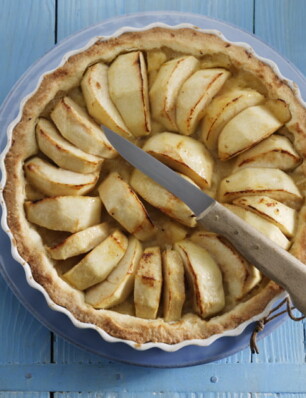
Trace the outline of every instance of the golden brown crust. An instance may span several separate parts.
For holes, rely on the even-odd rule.
[[[174,30],[162,28],[155,28],[142,32],[125,33],[118,37],[106,41],[100,40],[82,53],[71,56],[63,66],[45,76],[36,92],[25,104],[20,122],[14,128],[12,144],[5,160],[5,165],[8,177],[4,190],[4,196],[8,211],[8,225],[13,234],[15,243],[20,256],[31,266],[34,279],[45,288],[52,300],[59,305],[68,308],[78,320],[95,324],[113,336],[141,343],[148,342],[163,342],[171,344],[194,338],[202,339],[234,328],[262,311],[266,306],[281,290],[275,283],[270,282],[255,295],[237,306],[229,312],[206,321],[193,314],[187,314],[179,322],[167,323],[160,319],[149,321],[107,310],[95,310],[85,302],[83,293],[73,288],[59,277],[52,262],[47,255],[42,241],[38,233],[26,220],[23,208],[25,196],[25,182],[23,172],[23,161],[38,151],[35,139],[35,125],[38,117],[54,98],[78,85],[87,67],[99,61],[110,62],[119,54],[133,49],[148,50],[165,47],[176,53],[189,54],[199,57],[214,53],[224,53],[230,60],[232,67],[244,71],[261,81],[266,94],[271,98],[281,98],[289,104],[292,118],[287,127],[294,138],[295,147],[304,158],[306,154],[306,111],[290,87],[275,74],[270,66],[262,62],[244,48],[227,43],[215,35],[203,33],[197,30],[187,29]],[[306,264],[306,209],[303,207],[295,240],[291,252]]]

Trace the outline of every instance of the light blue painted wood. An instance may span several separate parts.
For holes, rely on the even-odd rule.
[[[189,371],[183,368],[179,369],[153,369],[124,365],[114,364],[112,366],[106,365],[71,364],[65,365],[53,364],[21,365],[17,367],[13,365],[0,365],[0,384],[5,391],[76,391],[87,392],[100,391],[112,393],[125,392],[143,393],[158,392],[183,392],[187,393],[216,392],[224,391],[228,392],[273,393],[302,393],[306,391],[306,366],[302,364],[280,364],[274,365],[256,364],[211,364],[207,366],[198,366]]]
[[[50,361],[50,332],[31,316],[18,301],[11,291],[9,290],[1,276],[0,277],[0,364],[9,363],[19,364],[32,363],[45,363]],[[1,391],[1,382],[0,389]]]
[[[53,46],[54,40],[54,33],[55,17],[54,6],[55,0],[27,0],[23,1],[1,0],[0,25],[0,91],[0,105],[12,86],[23,72],[37,59]]]
[[[202,392],[198,393],[174,392],[152,392],[146,393],[142,392],[140,393],[128,392],[124,391],[120,393],[112,393],[114,392],[106,393],[102,392],[86,393],[76,393],[72,392],[66,393],[55,393],[53,398],[251,398],[250,394],[246,393],[216,393]],[[270,398],[275,398],[273,397],[270,396]]]
[[[0,398],[49,398],[50,396],[51,395],[47,392],[0,392]]]
[[[114,1],[106,0],[92,0],[89,2],[81,0],[59,0],[58,5],[58,39],[60,40],[73,33],[90,25],[101,22],[106,19],[125,14],[148,11],[166,11],[170,10],[196,13],[220,19],[237,25],[249,31],[253,31],[253,0],[188,0],[190,1],[182,0],[128,0],[118,0]]]
[[[306,5],[305,0],[256,0],[255,7],[255,33],[264,40],[275,48],[290,60],[306,75],[306,62],[305,39],[306,29],[305,31],[306,9]]]

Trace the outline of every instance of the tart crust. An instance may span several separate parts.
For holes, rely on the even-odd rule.
[[[38,118],[54,99],[78,86],[87,67],[97,62],[109,63],[121,53],[137,49],[145,51],[164,47],[177,54],[192,55],[199,58],[212,54],[222,54],[228,60],[230,68],[242,70],[252,79],[260,81],[267,97],[283,99],[289,105],[292,118],[286,126],[293,138],[295,148],[305,160],[306,154],[306,110],[286,81],[277,76],[271,67],[254,56],[250,51],[227,42],[215,35],[188,28],[179,29],[153,28],[146,31],[124,33],[118,37],[105,40],[101,39],[86,50],[69,58],[64,65],[45,76],[37,90],[24,105],[21,119],[14,129],[10,148],[5,159],[7,178],[3,193],[8,213],[7,221],[14,238],[14,243],[21,257],[30,265],[34,279],[44,288],[55,303],[68,309],[79,321],[94,324],[115,337],[133,341],[137,343],[158,342],[172,344],[191,339],[204,339],[234,328],[263,311],[269,302],[283,290],[273,282],[265,280],[253,293],[230,311],[207,320],[202,319],[194,314],[185,314],[179,322],[166,323],[161,317],[155,320],[147,320],[109,310],[97,310],[86,304],[83,293],[73,288],[58,276],[53,263],[49,258],[40,236],[33,226],[27,221],[24,210],[25,192],[25,179],[23,171],[24,160],[38,152],[35,136],[35,126]],[[297,231],[290,251],[298,258],[306,264],[306,208],[304,204],[300,211]]]

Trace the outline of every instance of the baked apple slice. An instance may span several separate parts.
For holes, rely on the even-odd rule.
[[[110,159],[116,157],[117,153],[107,139],[99,125],[95,123],[93,119],[90,118],[86,111],[69,97],[66,96],[60,100],[56,105],[50,116],[63,137],[80,149],[90,154]]]
[[[159,70],[163,63],[164,64],[167,60],[167,56],[166,52],[161,49],[152,49],[154,50],[147,51],[146,55],[147,67],[148,76],[149,84],[149,88],[151,88],[155,80]]]
[[[49,196],[74,195],[83,195],[91,191],[98,181],[99,174],[97,173],[82,174],[56,167],[38,157],[35,157],[25,162],[24,167],[26,178],[30,184],[34,186],[36,189]]]
[[[253,227],[273,241],[281,247],[286,250],[289,248],[290,244],[289,240],[286,237],[280,230],[277,226],[264,218],[242,207],[230,204],[226,204],[226,207]]]
[[[190,285],[193,291],[193,306],[196,313],[203,318],[213,315],[221,311],[225,304],[225,299],[222,281],[222,275],[218,266],[214,260],[206,250],[200,246],[189,240],[184,240],[180,242],[177,242],[174,246],[182,258],[184,265],[187,277],[189,279]]]
[[[183,305],[185,301],[184,267],[183,262],[179,254],[175,250],[167,249],[162,253],[163,275],[163,312],[164,320],[167,322],[179,321],[181,317]]]
[[[85,294],[85,301],[89,304],[96,308],[109,308],[121,303],[129,296],[133,289],[136,270],[143,250],[140,242],[133,236],[129,238],[128,247],[124,255],[116,267],[108,276],[106,280],[88,289]]]
[[[214,233],[203,231],[197,231],[191,236],[191,240],[205,249],[209,252],[219,266],[222,272],[224,282],[227,287],[229,296],[234,300],[240,299],[261,281],[261,274],[254,266],[250,265],[226,239],[220,235]]]
[[[88,112],[95,120],[121,135],[127,138],[129,138],[133,136],[128,129],[117,109],[110,98],[108,76],[108,66],[102,63],[98,63],[89,67],[86,72],[81,83],[82,90],[85,100]]]
[[[56,164],[62,168],[81,173],[92,173],[100,170],[103,162],[103,159],[85,152],[76,147],[62,137],[52,123],[45,119],[40,118],[36,126],[36,136],[38,145],[41,151]]]
[[[110,96],[113,102],[119,111],[128,129],[135,136],[143,136],[149,134],[151,130],[149,106],[148,86],[146,66],[144,57],[141,51],[137,51],[119,55],[111,64],[108,71],[109,87]]]
[[[162,287],[162,270],[161,253],[159,247],[150,247],[145,249],[142,255],[135,275],[134,294],[134,299],[136,315],[138,317],[148,319],[156,319],[160,303]]]
[[[167,129],[171,131],[179,131],[176,122],[176,102],[179,91],[182,85],[185,81],[199,66],[199,62],[194,56],[184,56],[182,57],[176,58],[164,63],[160,68],[149,93],[151,107],[152,117],[158,121]]]
[[[202,123],[201,130],[201,139],[208,149],[215,151],[217,148],[218,138],[221,131],[230,120],[239,113],[248,107],[257,105],[262,102],[264,99],[263,95],[254,90],[245,88],[247,89],[235,89],[227,91],[222,94],[215,97],[207,107],[205,111],[205,116]]]
[[[127,250],[128,240],[124,234],[118,230],[116,230],[104,240],[90,252],[77,264],[67,272],[62,275],[63,279],[65,280],[74,287],[80,290],[84,290],[104,280],[119,262]]]
[[[212,69],[206,69],[197,71],[186,80],[182,86],[179,92],[176,103],[176,122],[180,133],[187,135],[190,135],[194,133],[197,127],[199,120],[203,118],[206,106],[210,103],[212,99],[219,91],[231,73],[226,70],[219,68],[214,68]]]
[[[195,228],[196,222],[195,216],[189,207],[183,202],[167,190],[136,168],[131,175],[130,183],[133,189],[145,200],[153,206],[157,208],[161,211],[184,225]]]
[[[154,226],[144,206],[129,184],[116,172],[112,172],[101,184],[98,189],[100,197],[108,213],[129,232],[141,240],[146,240],[152,237],[156,231]]]
[[[270,110],[266,105],[256,105],[245,109],[228,122],[220,133],[218,141],[218,155],[221,160],[226,160],[231,158],[252,147],[278,130],[283,124]]]
[[[183,136],[182,135],[168,132],[164,132],[153,136],[148,139],[143,147],[144,150],[175,170],[189,177],[201,188],[206,188],[210,186],[211,182],[213,167],[213,160],[210,154],[201,142],[198,141],[191,137]]]
[[[254,167],[267,167],[278,168],[282,170],[291,170],[298,166],[301,162],[301,158],[288,138],[277,134],[272,135],[254,147],[239,155],[235,163],[235,168]]]
[[[109,226],[107,222],[100,224],[92,226],[71,235],[59,243],[52,247],[47,247],[47,251],[51,258],[58,260],[62,260],[88,252],[103,241],[109,234]]]
[[[300,206],[303,198],[292,178],[284,172],[278,169],[270,168],[245,168],[240,170],[239,170],[222,180],[219,186],[219,191],[218,195],[221,202],[230,202],[240,197],[247,196],[253,196],[264,195],[294,207]]]
[[[102,206],[101,200],[97,197],[81,196],[58,196],[56,197],[45,198],[34,202],[29,201],[25,202],[25,210],[28,221],[51,230],[73,232],[71,233],[77,232],[94,225],[100,223]]]
[[[248,196],[239,198],[233,201],[233,203],[248,210],[253,211],[254,213],[259,215],[276,225],[285,235],[293,238],[296,226],[297,212],[293,209],[274,199],[272,199],[266,196]]]

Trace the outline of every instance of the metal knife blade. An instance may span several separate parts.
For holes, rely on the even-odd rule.
[[[128,140],[115,133],[103,125],[103,130],[108,140],[115,148],[124,159],[165,188],[179,198],[188,205],[195,215],[198,216],[211,205],[215,202],[215,200],[192,184],[183,178],[178,174],[158,160]]]

